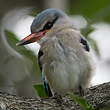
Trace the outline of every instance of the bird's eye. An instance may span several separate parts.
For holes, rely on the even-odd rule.
[[[53,25],[53,23],[52,22],[48,22],[45,26],[44,29],[47,30],[45,29],[50,29]]]

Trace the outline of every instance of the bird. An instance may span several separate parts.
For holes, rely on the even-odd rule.
[[[67,14],[62,11],[58,9],[51,8],[43,11],[38,14],[34,19],[31,25],[31,34],[23,39],[16,43],[17,46],[24,45],[35,42],[38,42],[40,45],[40,49],[38,55],[38,62],[42,75],[42,80],[46,93],[48,97],[54,96],[57,94],[62,96],[66,94],[75,90],[78,90],[81,96],[85,95],[84,94],[85,89],[87,88],[90,83],[92,75],[92,70],[93,70],[91,53],[90,49],[90,45],[87,40],[74,25],[74,24],[71,19]]]

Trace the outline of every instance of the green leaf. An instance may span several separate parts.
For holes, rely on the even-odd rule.
[[[100,54],[98,46],[95,40],[88,37],[89,38],[87,38],[91,45],[94,50],[99,57],[100,55]]]
[[[99,22],[106,22],[110,23],[110,13],[109,15],[110,9],[110,0],[90,0],[92,1],[88,0],[84,0],[86,1],[81,0],[73,1],[75,0],[70,0],[68,10],[64,10],[67,11],[68,11],[69,14],[74,15],[72,14],[80,15],[84,16],[87,20],[90,20],[88,21],[92,23],[91,24]],[[84,2],[86,3],[83,3]]]
[[[41,84],[36,84],[32,86],[35,88],[35,89],[37,93],[40,98],[46,98],[47,96],[43,85]]]
[[[106,7],[109,3],[108,4],[108,0],[90,0],[92,1],[88,0],[84,0],[86,1],[81,0],[73,1],[75,0],[70,0],[69,5],[68,11],[69,9],[70,14],[74,14],[72,13],[76,14],[80,14],[85,16],[86,17],[90,17],[88,18],[92,17],[98,12],[102,9]]]
[[[5,30],[5,34],[8,42],[11,47],[19,53],[23,55],[29,59],[33,62],[33,71],[37,71],[35,72],[40,73],[40,70],[38,65],[37,58],[34,53],[30,50],[26,48],[23,46],[18,46],[20,47],[16,46],[16,43],[20,40],[18,40],[16,35],[11,32],[7,30]]]
[[[86,99],[80,97],[72,94],[70,92],[69,94],[70,98],[80,104],[80,105],[83,109],[84,110],[94,110],[93,106],[89,105]]]
[[[108,5],[107,4],[104,8],[100,9],[100,11],[95,14],[91,19],[91,23],[99,22],[103,21],[108,22],[110,22],[110,13],[109,15],[110,10],[110,6]],[[110,3],[109,2],[109,4],[110,4]],[[105,14],[105,12],[106,12],[106,13]]]
[[[81,30],[82,35],[84,35],[87,39],[88,37],[88,36],[92,31],[93,33],[94,29],[92,27],[88,26],[87,27]]]

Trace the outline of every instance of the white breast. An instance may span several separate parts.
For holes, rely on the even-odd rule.
[[[59,93],[57,94],[62,94],[67,92],[71,90],[77,89],[79,86],[80,85],[84,85],[82,86],[86,87],[86,83],[88,83],[88,80],[90,76],[91,66],[87,56],[82,47],[78,44],[79,48],[74,47],[74,46],[78,46],[74,44],[73,43],[73,48],[69,43],[65,43],[68,45],[64,45],[64,41],[60,39],[54,38],[52,38],[52,39],[48,41],[43,44],[43,48],[42,48],[45,54],[42,59],[43,65],[43,70],[46,76],[46,78],[52,90],[53,91]],[[72,42],[75,43],[75,41]],[[77,44],[77,41],[76,42]]]

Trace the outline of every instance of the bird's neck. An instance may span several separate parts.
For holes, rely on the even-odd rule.
[[[68,29],[72,29],[77,30],[71,20],[71,19],[68,18],[68,17],[64,17],[66,18],[59,19],[55,24],[52,29],[53,33],[56,33],[63,30]]]

